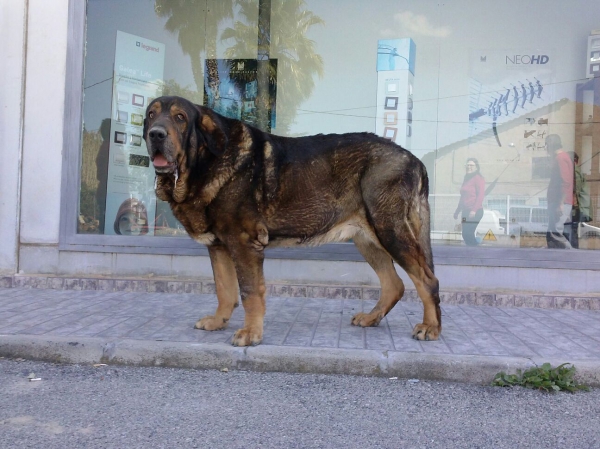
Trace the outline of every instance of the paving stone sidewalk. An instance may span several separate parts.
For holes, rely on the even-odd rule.
[[[362,328],[350,325],[351,317],[357,312],[370,310],[376,301],[357,300],[269,297],[268,301],[263,345],[366,349],[447,354],[526,357],[569,357],[581,360],[600,359],[600,312],[572,310],[443,305],[443,334],[438,342],[419,342],[411,338],[411,329],[423,317],[420,303],[399,303],[377,328]],[[243,311],[241,307],[235,309],[228,330],[211,332],[195,330],[193,326],[200,317],[213,313],[216,307],[216,296],[211,294],[127,293],[106,293],[95,291],[66,291],[16,288],[0,290],[0,334],[15,334],[126,338],[144,340],[212,343],[229,342],[234,331],[243,324]]]
[[[422,305],[417,302],[400,302],[376,328],[361,328],[350,325],[351,316],[360,311],[369,311],[376,301],[366,300],[268,297],[264,338],[261,348],[305,348],[347,350],[349,355],[354,351],[392,352],[430,355],[508,357],[597,362],[600,376],[600,311],[454,305],[442,305],[443,332],[439,341],[422,342],[411,339],[411,329],[422,319]],[[137,340],[143,342],[180,342],[223,345],[229,342],[234,331],[243,325],[243,307],[236,308],[227,330],[210,332],[192,329],[196,320],[215,311],[216,295],[210,294],[111,292],[13,288],[0,288],[0,343],[4,336],[39,336],[49,340],[63,337]]]

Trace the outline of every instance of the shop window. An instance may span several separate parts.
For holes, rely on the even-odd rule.
[[[579,153],[590,196],[589,226],[600,227],[598,208],[600,193],[600,156],[593,149],[600,138],[600,127],[594,117],[600,92],[600,79],[584,72],[586,58],[575,64],[572,55],[590,53],[593,62],[597,49],[585,45],[600,13],[600,3],[578,2],[555,6],[554,15],[533,28],[527,16],[514,15],[521,5],[515,0],[501,3],[485,0],[474,5],[466,0],[442,3],[385,0],[336,2],[316,0],[208,0],[204,1],[136,0],[88,0],[79,199],[77,226],[78,234],[151,237],[188,237],[167,206],[153,195],[154,176],[142,136],[145,107],[158,95],[180,95],[278,135],[291,136],[362,131],[375,132],[404,146],[422,160],[430,173],[431,235],[436,245],[463,246],[462,212],[453,217],[470,176],[466,163],[474,158],[485,183],[481,202],[485,219],[476,231],[482,247],[527,247],[532,239],[515,239],[511,221],[524,222],[541,236],[543,222],[548,219],[547,190],[553,170],[545,143],[549,135],[560,135],[565,151]],[[581,248],[600,249],[595,232],[578,242]],[[497,28],[497,23],[511,23],[511,28]]]

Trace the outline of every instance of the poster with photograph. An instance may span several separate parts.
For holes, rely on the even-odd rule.
[[[251,125],[258,126],[259,91],[258,66],[258,61],[254,59],[207,59],[205,65],[204,94],[204,105],[211,108],[216,112],[224,116],[241,120]],[[265,131],[269,132],[276,127],[277,63],[277,59],[270,59],[268,69],[268,96],[266,105],[268,117]]]
[[[143,137],[143,124],[146,107],[150,101],[160,95],[161,85],[163,78],[165,50],[164,44],[119,31],[116,40],[111,118],[105,225],[104,233],[110,235],[153,235],[156,200],[154,190],[155,172],[149,157]]]

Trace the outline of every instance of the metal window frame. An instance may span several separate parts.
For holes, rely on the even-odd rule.
[[[84,62],[86,23],[86,0],[69,0],[67,59],[63,138],[63,164],[62,177],[59,251],[68,251],[156,254],[183,255],[209,255],[206,247],[186,238],[144,236],[138,237],[78,234],[76,224],[79,200],[83,103]],[[521,248],[475,248],[444,246],[433,246],[435,265],[449,265],[584,270],[600,270],[600,251],[539,249]],[[310,260],[364,261],[353,244],[342,243],[310,248],[279,248],[267,250],[266,254],[268,258]]]

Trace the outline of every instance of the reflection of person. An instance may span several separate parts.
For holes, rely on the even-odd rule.
[[[454,215],[455,220],[462,211],[462,233],[463,239],[468,246],[477,246],[479,243],[475,236],[476,229],[483,216],[483,201],[485,193],[485,181],[483,177],[480,173],[480,168],[477,159],[473,158],[468,158],[466,164],[466,173],[460,191],[460,199]]]
[[[570,243],[573,248],[579,248],[578,229],[580,222],[587,222],[591,221],[590,207],[591,205],[589,187],[579,164],[579,157],[577,153],[573,153],[574,166],[573,207],[571,217],[572,221],[571,224]]]
[[[127,235],[138,236],[148,234],[148,220],[146,208],[142,202],[135,198],[129,198],[122,203],[115,218],[114,225],[114,230],[117,235]]]
[[[571,244],[563,234],[565,223],[571,216],[573,201],[573,184],[574,168],[572,160],[568,153],[564,151],[560,137],[556,134],[551,134],[546,137],[545,142],[548,153],[552,159],[551,166],[550,180],[547,192],[548,224],[548,229],[546,234],[547,244],[548,248],[567,249],[571,249]]]
[[[109,160],[109,154],[110,132],[111,122],[110,117],[102,120],[100,128],[100,133],[103,140],[98,152],[96,159],[96,175],[98,182],[98,186],[96,192],[96,204],[98,208],[99,229],[103,234],[105,227],[105,208],[107,189],[108,166]]]

